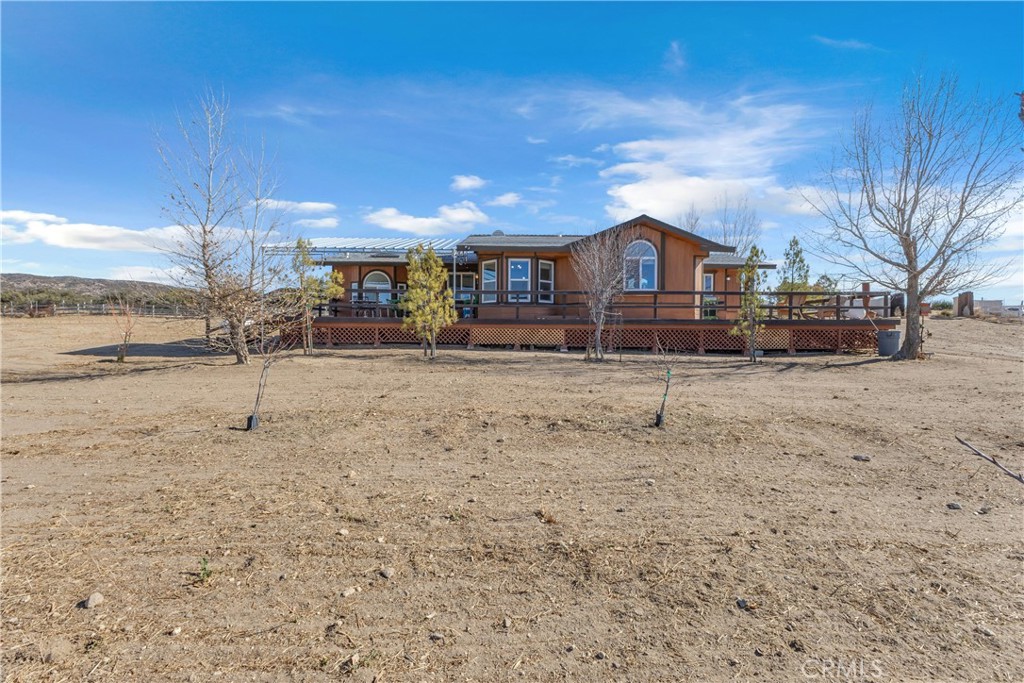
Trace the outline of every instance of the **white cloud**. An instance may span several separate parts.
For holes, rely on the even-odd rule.
[[[5,224],[9,223],[24,224],[33,221],[39,221],[49,223],[66,223],[67,219],[52,214],[32,212],[19,210],[5,210],[0,212],[0,222]]]
[[[303,219],[295,221],[294,224],[299,227],[315,229],[323,229],[336,228],[339,224],[339,220],[335,217],[326,217],[328,218],[310,219]]]
[[[614,92],[599,96],[596,92],[572,94],[581,126],[589,128],[611,128],[640,122],[656,132],[652,137],[623,141],[610,148],[620,162],[602,170],[599,175],[612,183],[607,192],[613,201],[605,210],[614,220],[625,220],[642,213],[673,219],[685,213],[691,204],[704,213],[710,212],[721,196],[749,196],[753,208],[778,210],[787,213],[807,213],[798,191],[784,186],[777,179],[781,165],[805,151],[826,130],[815,125],[818,111],[801,104],[777,101],[769,96],[740,96],[712,107],[676,98],[634,100]]]
[[[295,213],[311,214],[320,213],[328,213],[337,209],[335,204],[324,202],[299,202],[283,200],[268,199],[263,202],[266,209],[277,210]]]
[[[368,223],[387,229],[410,233],[421,236],[434,236],[471,230],[473,226],[489,222],[490,218],[471,201],[463,201],[456,204],[439,207],[437,217],[417,217],[402,213],[394,208],[385,208],[367,214],[364,218]]]
[[[158,252],[172,245],[182,230],[177,226],[160,227],[136,230],[115,226],[84,223],[69,223],[66,218],[53,215],[22,211],[4,211],[2,216],[3,222],[0,233],[4,242],[10,244],[25,244],[38,242],[51,246],[74,249],[86,249],[111,251]]]
[[[508,192],[496,197],[486,204],[490,206],[509,207],[518,206],[523,200],[520,194],[513,192]]]
[[[591,165],[599,167],[605,164],[603,161],[588,157],[582,157],[571,154],[567,154],[556,157],[549,158],[549,160],[559,165],[570,168],[574,168],[587,165]]]
[[[526,140],[530,144],[536,145],[541,144],[546,144],[549,140],[532,136],[527,136]]]
[[[454,175],[450,187],[451,191],[462,192],[479,189],[485,186],[489,181],[483,179],[474,175]]]
[[[818,43],[834,48],[858,50],[879,50],[881,49],[869,43],[851,39],[839,40],[815,35],[811,38]]]
[[[670,71],[679,71],[686,67],[686,62],[681,45],[678,41],[672,41],[669,47],[664,54],[663,61],[665,68]]]

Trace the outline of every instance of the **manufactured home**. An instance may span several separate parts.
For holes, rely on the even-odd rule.
[[[313,336],[318,343],[331,345],[417,343],[411,332],[401,328],[401,300],[407,281],[406,252],[419,244],[433,248],[446,266],[460,319],[441,333],[439,343],[475,346],[585,348],[591,321],[583,299],[586,287],[573,268],[573,249],[593,236],[558,234],[507,234],[498,231],[456,239],[425,239],[322,238],[312,241],[311,257],[344,275],[347,296],[320,307]],[[740,306],[739,273],[746,260],[732,248],[643,214],[606,230],[629,228],[635,237],[623,252],[623,289],[611,308],[606,333],[609,347],[702,352],[743,350],[743,338],[730,333]],[[820,317],[809,293],[766,294],[765,329],[758,335],[760,349],[786,351],[875,348],[877,329],[893,329],[896,322],[879,315],[847,317],[837,304],[823,304]],[[845,301],[876,301],[887,308],[888,292],[853,292]],[[773,269],[775,264],[761,263],[761,269]]]

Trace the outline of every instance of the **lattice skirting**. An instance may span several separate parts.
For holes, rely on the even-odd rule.
[[[731,334],[726,328],[668,328],[638,327],[604,329],[602,342],[606,349],[620,349],[655,351],[659,349],[675,353],[730,352],[744,352],[747,344],[744,337]],[[448,327],[439,333],[438,344],[454,346],[476,346],[560,348],[583,349],[590,345],[592,331],[582,327],[547,327],[525,328],[492,326]],[[757,347],[770,352],[807,351],[870,350],[877,348],[877,336],[875,330],[780,328],[769,327],[758,331]],[[315,345],[334,346],[398,344],[420,344],[419,340],[412,331],[395,326],[332,326],[314,326],[313,335]],[[295,345],[301,341],[298,332],[288,332],[288,339]]]
[[[554,328],[535,329],[527,328],[520,329],[510,328],[496,328],[473,328],[469,330],[469,343],[475,346],[561,347],[565,345],[566,330]]]

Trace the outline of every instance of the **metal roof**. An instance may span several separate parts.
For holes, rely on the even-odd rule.
[[[746,262],[746,257],[729,253],[717,252],[712,252],[703,261],[704,267],[740,268],[744,266]],[[774,269],[778,266],[772,262],[761,262],[758,267],[762,269]]]
[[[432,239],[414,238],[315,238],[309,240],[311,248],[321,250],[332,250],[356,252],[372,252],[376,251],[399,252],[404,253],[420,244],[427,248],[431,247],[436,251],[453,250],[460,241],[456,238],[436,238]]]
[[[537,235],[515,234],[510,235],[502,234],[493,234],[489,235],[471,235],[459,243],[459,250],[504,249],[557,250],[564,250],[572,243],[584,237],[583,235]]]
[[[426,248],[433,248],[443,261],[450,262],[458,240],[453,238],[434,239],[400,238],[316,238],[308,240],[310,259],[320,264],[345,262],[352,263],[384,265],[405,265],[408,250],[420,245]],[[270,253],[289,254],[294,253],[296,246],[292,243],[281,243],[268,246]],[[462,254],[458,258],[462,263],[473,262],[472,255]]]

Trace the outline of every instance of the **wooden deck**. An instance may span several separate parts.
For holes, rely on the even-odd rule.
[[[608,349],[656,351],[660,349],[680,353],[737,353],[745,351],[745,339],[729,333],[734,324],[729,321],[699,320],[650,320],[608,324],[603,340]],[[440,332],[439,345],[473,347],[497,347],[518,349],[545,348],[564,350],[587,348],[592,327],[585,319],[568,320],[550,319],[492,321],[472,319],[461,320]],[[877,330],[894,330],[901,321],[890,318],[877,318],[873,320],[766,320],[758,338],[757,348],[769,353],[866,351],[877,350]],[[321,317],[314,322],[314,343],[319,346],[381,346],[398,344],[419,345],[412,331],[402,329],[402,320],[395,318],[361,318]]]

